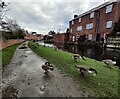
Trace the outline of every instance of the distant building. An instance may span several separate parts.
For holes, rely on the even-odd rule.
[[[73,17],[75,18],[70,21],[69,20],[70,35],[69,39],[72,41],[78,41],[78,37],[79,38],[84,35],[87,40],[94,41],[98,41],[98,43],[101,39],[102,38],[106,39],[106,35],[111,33],[112,30],[114,26],[114,24],[116,21],[117,23],[120,18],[120,1],[118,0],[117,1],[113,1],[107,2],[101,5],[86,12],[78,16],[76,15]]]
[[[54,43],[64,43],[68,41],[69,39],[69,33],[63,33],[59,34],[60,33],[56,34],[53,36],[53,39]]]
[[[24,39],[29,40],[42,40],[43,39],[43,35],[41,34],[32,34],[26,33],[25,37],[24,38]]]
[[[43,40],[44,36],[45,35],[40,34],[36,34],[39,40]]]
[[[36,35],[38,33],[34,32],[31,32],[32,35]]]

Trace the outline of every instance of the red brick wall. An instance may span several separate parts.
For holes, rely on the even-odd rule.
[[[114,3],[113,6],[112,12],[108,13],[104,13],[106,12],[106,7],[102,8],[100,12],[100,17],[99,28],[99,32],[101,35],[102,37],[104,33],[111,33],[112,28],[109,28],[108,30],[106,27],[106,22],[108,21],[112,21],[113,25],[112,23],[112,27],[113,27],[114,24],[117,20],[118,13],[116,9],[117,9],[117,5],[116,7],[117,3]]]
[[[57,43],[64,43],[66,42],[64,41],[69,39],[69,37],[68,35],[70,34],[64,33],[60,34],[55,34],[53,38],[54,42]]]
[[[17,43],[19,43],[23,41],[22,39],[12,39],[8,40],[0,40],[0,49],[2,49],[8,46],[13,45]]]

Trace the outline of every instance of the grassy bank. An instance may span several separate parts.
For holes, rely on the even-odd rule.
[[[80,88],[83,90],[86,90],[92,93],[94,93],[94,97],[95,96],[101,97],[100,96],[104,97],[108,97],[109,96],[114,97],[118,96],[118,69],[117,67],[113,67],[112,69],[106,67],[105,64],[102,63],[93,59],[87,58],[86,57],[86,61],[82,60],[77,61],[79,62],[74,62],[71,56],[72,56],[72,53],[61,51],[63,50],[55,51],[54,52],[54,48],[44,47],[41,45],[36,48],[34,47],[32,42],[31,41],[28,45],[32,50],[42,57],[46,59],[51,62],[60,69],[71,76],[75,80],[80,84]],[[84,78],[81,77],[79,72],[74,66],[77,64],[84,65],[86,66],[95,68],[98,72],[98,76],[88,75]]]
[[[17,46],[22,43],[17,43],[19,44],[15,44],[11,46],[5,48],[1,50],[0,51],[0,56],[2,56],[2,58],[0,59],[2,62],[2,64],[3,66],[9,63],[11,60],[13,56]]]

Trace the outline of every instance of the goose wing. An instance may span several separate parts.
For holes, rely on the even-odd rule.
[[[111,59],[110,59],[103,60],[104,63],[109,64],[116,64],[116,61],[112,61]]]

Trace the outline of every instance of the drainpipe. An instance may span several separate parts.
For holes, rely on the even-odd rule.
[[[96,20],[96,24],[95,33],[96,34],[95,37],[95,41],[98,39],[96,38],[99,31],[99,24],[100,14],[100,10],[97,10]]]

